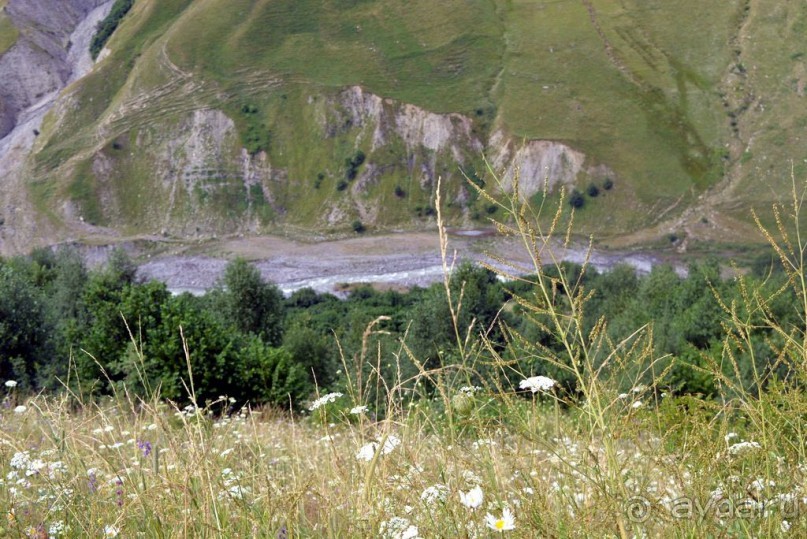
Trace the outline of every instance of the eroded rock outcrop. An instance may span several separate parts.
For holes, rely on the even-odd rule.
[[[519,192],[523,198],[528,198],[534,194],[543,190],[546,183],[550,192],[558,185],[573,185],[582,169],[586,158],[584,154],[558,142],[541,140],[526,141],[518,144],[501,131],[497,131],[490,137],[489,156],[493,169],[500,172],[503,186],[508,190],[512,188],[515,178],[518,177]]]
[[[108,2],[107,0],[10,0],[5,10],[13,25],[20,29],[20,35],[16,43],[0,56],[0,138],[5,137],[15,126],[20,112],[37,103],[44,97],[63,88],[73,76],[75,67],[68,57],[73,44],[70,38],[77,26],[86,19],[91,11]]]

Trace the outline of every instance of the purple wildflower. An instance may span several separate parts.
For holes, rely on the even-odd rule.
[[[139,440],[137,443],[138,448],[142,451],[144,457],[148,457],[152,450],[152,444],[148,441]]]
[[[90,471],[88,474],[88,485],[89,491],[94,494],[97,490],[98,486],[97,482],[97,478],[94,472]]]
[[[117,485],[116,494],[118,508],[123,506],[123,488],[122,490],[123,481],[119,478],[115,481],[115,483]]]

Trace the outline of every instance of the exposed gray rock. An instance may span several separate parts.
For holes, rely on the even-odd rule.
[[[19,40],[0,56],[0,216],[5,224],[0,229],[0,254],[24,252],[35,246],[50,243],[50,230],[46,224],[37,219],[35,210],[28,199],[22,172],[29,152],[34,144],[43,119],[66,84],[84,75],[92,66],[88,47],[97,23],[109,13],[114,0],[12,0],[5,8],[12,22],[21,30]],[[64,202],[63,213],[80,222],[82,217],[71,202]]]
[[[76,28],[96,8],[106,3],[112,5],[106,0],[11,0],[5,9],[11,21],[20,31],[20,36],[15,44],[0,57],[0,138],[4,137],[17,125],[20,112],[35,104],[45,96],[64,87],[73,77],[76,64],[68,59],[73,44],[70,39]]]

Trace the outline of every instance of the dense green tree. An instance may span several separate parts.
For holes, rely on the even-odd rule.
[[[141,346],[151,336],[150,331],[161,325],[164,305],[169,303],[170,295],[165,284],[154,281],[141,285],[117,281],[114,274],[101,274],[93,277],[88,284],[85,299],[90,318],[83,332],[80,344],[81,351],[75,355],[76,373],[83,392],[96,390],[109,391],[108,383],[132,379],[129,375],[131,366],[124,361],[131,356],[131,345]]]
[[[409,344],[418,359],[425,364],[432,366],[439,364],[439,357],[455,347],[457,343],[457,333],[463,340],[473,321],[474,325],[473,329],[474,335],[485,334],[495,343],[500,340],[498,328],[494,323],[504,303],[505,297],[503,288],[492,271],[465,262],[459,265],[451,276],[449,284],[457,318],[456,328],[452,318],[444,288],[438,284],[429,288],[422,300],[415,305],[411,313],[412,324],[409,333]]]
[[[312,392],[313,387],[303,365],[296,362],[289,352],[282,348],[273,348],[254,337],[249,337],[238,353],[241,378],[240,392],[235,398],[258,403],[268,403],[287,408],[298,404]]]
[[[304,368],[294,362],[290,352],[271,347],[256,336],[234,333],[210,311],[198,309],[196,301],[188,293],[163,303],[158,324],[151,326],[145,336],[141,359],[135,355],[129,359],[131,368],[135,367],[131,362],[140,362],[146,384],[151,391],[158,389],[162,397],[181,402],[189,402],[192,391],[200,405],[225,395],[241,402],[263,403],[268,402],[281,405],[299,401],[309,393],[311,386]]]
[[[20,272],[8,265],[0,265],[0,378],[8,380],[16,380],[22,389],[34,389],[37,371],[43,363],[49,360],[52,348],[49,338],[52,331],[47,319],[44,298],[39,290]]]
[[[255,266],[239,258],[229,263],[226,268],[221,283],[220,307],[223,318],[243,333],[256,335],[272,346],[278,346],[282,343],[283,315],[284,298],[281,292],[276,285],[268,283],[264,280]]]
[[[161,396],[175,401],[188,402],[192,390],[200,404],[216,399],[219,395],[240,396],[239,384],[242,380],[237,357],[239,335],[229,330],[213,312],[197,309],[191,296],[184,294],[162,304],[159,315],[160,323],[148,329],[144,337],[143,356],[144,370],[147,374],[147,384],[153,390],[159,387]]]
[[[295,363],[300,366],[308,379],[319,387],[328,387],[333,383],[338,364],[336,355],[334,352],[336,348],[333,336],[329,337],[321,334],[301,321],[289,327],[284,334],[283,348],[287,350]]]
[[[50,336],[53,348],[53,353],[49,361],[43,364],[38,374],[37,386],[56,390],[61,387],[61,383],[68,379],[69,358],[79,351],[74,347],[79,342],[89,316],[84,299],[89,276],[87,269],[79,252],[71,248],[62,248],[55,253],[51,274],[43,289],[44,294],[48,299],[46,303],[48,319],[53,330]]]

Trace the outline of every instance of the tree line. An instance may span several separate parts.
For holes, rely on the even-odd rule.
[[[67,248],[0,260],[0,380],[15,380],[22,391],[71,391],[87,396],[107,395],[117,390],[187,402],[192,393],[200,404],[225,395],[239,402],[298,407],[317,390],[339,390],[346,385],[345,369],[358,369],[390,380],[411,380],[420,370],[459,362],[457,334],[443,284],[403,291],[356,287],[345,299],[304,288],[285,298],[275,284],[265,281],[255,267],[242,259],[230,262],[216,287],[202,296],[172,295],[164,283],[138,280],[136,266],[121,250],[114,251],[103,268],[89,271],[78,252]],[[742,284],[735,278],[722,278],[717,260],[692,263],[685,278],[668,266],[656,266],[648,275],[638,275],[630,266],[620,266],[604,274],[569,263],[545,271],[550,279],[563,273],[567,283],[575,283],[576,290],[554,289],[554,300],[561,311],[581,289],[586,298],[583,320],[585,333],[600,327],[615,342],[646,325],[652,329],[655,356],[665,356],[669,391],[713,395],[716,381],[697,367],[709,361],[721,362],[726,344],[725,305],[740,304],[746,287],[757,287],[772,298],[768,312],[784,327],[802,327],[790,295],[775,293],[787,279],[781,271],[770,276],[763,265]],[[574,393],[573,383],[537,359],[530,359],[512,338],[514,331],[525,341],[556,347],[551,330],[513,298],[532,299],[536,286],[527,281],[503,283],[490,270],[463,263],[449,279],[453,298],[463,297],[456,327],[484,334],[490,346],[476,348],[480,367],[467,379],[503,376],[496,369],[485,370],[485,355],[495,354],[517,363],[520,372],[551,376]],[[730,373],[747,385],[763,379],[784,378],[789,374],[777,357],[779,334],[760,328],[756,353],[738,357],[739,371]],[[370,333],[367,325],[379,319]]]

